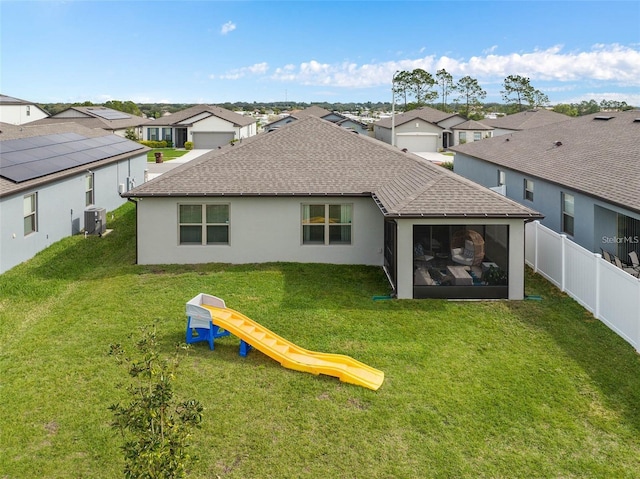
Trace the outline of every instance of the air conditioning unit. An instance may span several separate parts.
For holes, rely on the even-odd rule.
[[[85,210],[84,219],[85,233],[92,235],[101,235],[105,233],[106,229],[106,209],[98,207],[92,207]]]

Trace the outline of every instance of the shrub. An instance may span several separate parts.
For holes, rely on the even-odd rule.
[[[125,131],[125,138],[126,138],[133,141],[137,141],[139,140],[138,136],[134,130],[133,128],[127,128]]]
[[[160,356],[154,326],[153,330],[143,329],[142,339],[137,342],[139,357],[135,359],[129,358],[119,344],[111,344],[109,353],[116,358],[117,362],[128,367],[132,381],[127,390],[130,396],[130,402],[123,405],[119,403],[110,406],[114,419],[111,426],[121,433],[124,441],[122,448],[125,460],[124,476],[133,479],[147,478],[174,479],[185,477],[187,465],[191,466],[196,459],[188,451],[188,443],[192,430],[201,425],[203,408],[199,402],[193,399],[182,402],[175,400],[173,390],[172,381],[176,373],[178,355],[171,359],[164,359]]]
[[[452,171],[454,170],[454,166],[453,162],[448,161],[446,162],[441,163],[441,166],[448,169]]]
[[[141,140],[140,143],[151,148],[165,148],[167,147],[167,143],[166,141],[146,140]]]
[[[193,142],[189,141],[186,141],[188,142],[185,142],[184,146],[186,150],[192,150],[194,145],[193,146]]]

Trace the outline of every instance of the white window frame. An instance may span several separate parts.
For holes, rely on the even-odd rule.
[[[474,141],[480,141],[482,138],[482,133],[480,132],[475,132],[473,133],[474,139]]]
[[[38,200],[37,193],[38,192],[23,196],[23,219],[24,235],[25,237],[37,232],[38,230],[38,217],[37,213],[38,207]],[[28,223],[30,225],[28,229],[27,228]]]
[[[94,186],[95,182],[94,173],[90,173],[85,176],[85,206],[89,206],[95,204],[95,193]]]
[[[147,129],[147,140],[150,141],[159,141],[160,129],[159,127],[151,127]],[[156,135],[151,135],[153,131]],[[151,137],[155,136],[155,138]]]
[[[459,136],[459,142],[462,143],[462,142],[466,143],[467,142],[467,138],[466,133],[467,132],[461,131],[458,136]]]
[[[523,186],[524,188],[524,199],[533,202],[534,198],[534,183],[531,179],[527,179],[525,177]]]
[[[354,207],[353,203],[305,203],[301,205],[301,243],[306,246],[311,245],[340,246],[348,246],[353,244],[353,215]],[[349,208],[348,220],[344,222],[330,222],[330,209],[337,206],[341,208]],[[322,241],[317,241],[305,240],[305,227],[312,226],[323,227],[323,237]],[[331,240],[331,228],[339,227],[343,228],[349,226],[349,240],[336,242]],[[309,221],[313,218],[306,218],[305,211],[307,207],[324,207],[324,216],[323,221]]]
[[[177,237],[178,246],[229,246],[231,239],[230,228],[231,208],[230,203],[206,203],[202,204],[186,203],[179,203],[177,210],[177,222],[178,226]],[[222,223],[214,222],[207,222],[207,206],[227,206],[227,221]],[[194,226],[198,224],[201,228],[200,242],[181,242],[181,227]],[[200,222],[181,222],[181,206],[199,206],[201,210]],[[212,226],[220,227],[224,225],[227,229],[227,241],[208,241],[208,227]]]
[[[568,235],[573,237],[575,232],[575,196],[567,193],[561,192],[561,228],[562,232]],[[571,200],[571,207],[572,211],[570,213],[566,208],[568,198],[572,199]],[[568,231],[566,226],[567,218],[571,218],[571,231]]]

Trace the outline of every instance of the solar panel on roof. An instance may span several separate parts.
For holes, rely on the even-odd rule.
[[[143,147],[136,143],[115,135],[108,135],[92,138],[88,138],[74,133],[72,134],[58,134],[4,141],[0,143],[0,176],[4,177],[17,183],[37,178],[87,164],[138,150]]]
[[[109,109],[92,109],[88,109],[91,113],[104,119],[110,120],[129,119],[131,118],[131,116],[123,112],[115,110]]]

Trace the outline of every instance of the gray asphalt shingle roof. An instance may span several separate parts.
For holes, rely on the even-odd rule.
[[[261,134],[212,152],[172,170],[126,193],[127,197],[204,196],[374,196],[385,214],[393,216],[490,216],[539,217],[537,213],[519,204],[410,153],[405,153],[378,140],[355,134],[328,121],[312,116],[291,123],[273,132]]]
[[[457,152],[536,177],[635,211],[640,211],[640,110],[622,112],[600,113],[576,118],[543,127],[508,134],[451,148]],[[607,121],[598,117],[612,117]]]
[[[198,116],[203,113],[207,113],[232,123],[236,126],[246,126],[256,122],[255,119],[249,116],[244,116],[229,110],[213,105],[200,104],[154,120],[148,120],[146,124],[147,126],[152,124],[160,126],[179,126],[185,123],[191,124],[189,120]]]
[[[96,106],[92,107],[71,107],[67,109],[55,116],[45,118],[29,123],[31,125],[44,125],[73,122],[77,123],[88,128],[101,128],[105,130],[112,131],[137,127],[147,122],[146,118],[103,107]],[[126,116],[126,118],[108,119],[101,115],[107,114]],[[71,111],[79,112],[75,114],[83,115],[74,117],[62,115],[71,110]]]
[[[494,119],[483,119],[481,122],[495,128],[519,131],[549,125],[571,119],[568,116],[548,110],[542,109],[529,110],[522,112]]]
[[[457,116],[456,114],[449,113],[428,107],[422,107],[424,108],[415,109],[395,116],[395,126],[398,126],[414,120],[419,119],[435,124],[452,117]],[[373,125],[384,128],[392,128],[392,118],[390,117],[378,121]],[[463,121],[462,117],[459,118]]]
[[[473,120],[469,120],[467,121],[456,125],[451,128],[453,130],[473,130],[477,131],[484,130],[493,130],[494,128],[489,126],[485,123]]]

